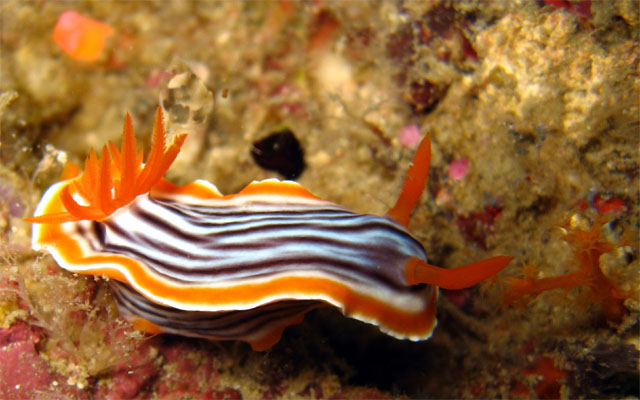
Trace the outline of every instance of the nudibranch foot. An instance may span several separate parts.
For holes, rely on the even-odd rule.
[[[321,302],[312,300],[303,301],[299,300],[289,300],[281,301],[246,310],[214,312],[187,311],[160,305],[147,299],[128,285],[115,281],[110,281],[110,286],[118,303],[120,315],[132,321],[136,328],[151,333],[171,333],[186,336],[204,338],[214,340],[242,340],[248,342],[254,350],[266,350],[279,341],[284,329],[288,326],[300,323],[307,312],[325,305]]]

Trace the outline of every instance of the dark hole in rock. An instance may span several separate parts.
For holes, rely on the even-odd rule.
[[[253,143],[251,150],[251,154],[255,162],[264,169],[277,172],[288,179],[297,179],[305,168],[304,153],[300,144],[292,131],[288,129],[284,129],[273,133],[264,138]]]

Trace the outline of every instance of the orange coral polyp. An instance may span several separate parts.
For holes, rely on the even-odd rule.
[[[100,21],[84,16],[73,10],[69,10],[62,13],[59,18],[52,34],[52,39],[67,55],[76,60],[91,62],[96,61],[100,58],[107,43],[108,38],[112,36],[115,32],[114,28]]]
[[[67,212],[42,215],[26,219],[30,223],[58,223],[82,220],[102,220],[108,217],[114,212],[134,200],[138,195],[149,192],[162,178],[175,159],[186,137],[186,133],[176,137],[172,145],[165,150],[165,135],[162,110],[159,106],[156,112],[152,142],[152,148],[146,164],[142,167],[142,152],[137,152],[133,127],[129,113],[125,118],[121,151],[111,142],[103,148],[100,160],[92,149],[85,163],[85,170],[80,176],[72,180],[61,192],[61,200]],[[73,197],[74,193],[80,195],[89,205],[80,205]]]
[[[567,232],[565,240],[571,245],[574,257],[578,262],[579,271],[539,279],[529,276],[522,278],[511,278],[507,283],[508,287],[506,292],[502,294],[502,304],[509,305],[519,302],[526,303],[540,294],[550,290],[559,289],[569,290],[577,286],[584,286],[588,292],[587,300],[591,303],[599,303],[607,320],[615,322],[621,322],[626,312],[625,300],[635,296],[633,292],[623,290],[613,281],[606,276],[601,270],[600,257],[615,250],[616,246],[602,237],[603,231],[602,227],[609,222],[601,219],[594,221],[589,231],[568,225],[563,225]]]

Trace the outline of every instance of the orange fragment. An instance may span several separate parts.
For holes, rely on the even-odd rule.
[[[74,11],[70,10],[62,13],[58,19],[52,35],[52,39],[62,50],[72,58],[76,60],[92,62],[99,59],[104,49],[107,39],[114,33],[114,29],[110,26],[102,22],[84,16]]]

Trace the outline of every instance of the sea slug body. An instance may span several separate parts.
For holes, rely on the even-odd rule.
[[[236,195],[222,195],[211,183],[200,180],[181,187],[172,184],[162,177],[177,155],[185,136],[179,135],[170,146],[166,146],[162,110],[157,108],[152,147],[146,162],[136,148],[131,119],[126,116],[121,150],[111,143],[103,149],[100,160],[92,150],[81,176],[57,183],[47,190],[29,221],[33,223],[32,245],[35,250],[47,250],[63,268],[78,273],[108,277],[121,314],[142,330],[221,340],[248,341],[255,350],[264,350],[278,342],[285,327],[302,321],[305,313],[322,306],[334,306],[350,317],[376,325],[384,332],[398,338],[424,340],[430,336],[436,324],[435,313],[438,288],[463,288],[473,285],[497,273],[511,261],[510,257],[495,257],[459,268],[445,269],[429,265],[425,250],[407,229],[410,215],[426,184],[430,154],[429,135],[420,144],[396,205],[384,216],[359,214],[317,197],[295,182],[272,179],[251,183]]]

